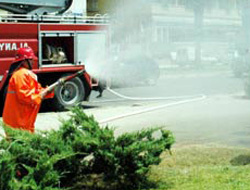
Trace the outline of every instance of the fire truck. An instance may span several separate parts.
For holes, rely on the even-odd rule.
[[[8,84],[8,71],[11,65],[15,60],[15,53],[18,48],[30,46],[33,49],[37,57],[34,62],[32,70],[38,75],[38,79],[42,86],[50,85],[56,81],[61,77],[69,75],[85,68],[85,65],[88,55],[89,46],[94,43],[105,48],[107,44],[108,28],[108,22],[106,18],[100,17],[86,17],[86,2],[82,0],[20,0],[1,0],[0,5],[0,9],[6,10],[9,14],[0,14],[0,88],[0,92],[3,102]],[[73,79],[60,86],[55,89],[55,97],[49,104],[53,106],[57,111],[74,105],[84,100],[88,100],[92,90],[99,90],[98,80],[93,78],[87,71],[81,76]]]

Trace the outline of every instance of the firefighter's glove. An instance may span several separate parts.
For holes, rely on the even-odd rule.
[[[60,78],[59,81],[59,85],[64,85],[65,81],[63,78]]]

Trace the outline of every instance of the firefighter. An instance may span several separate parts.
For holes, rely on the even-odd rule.
[[[41,87],[41,84],[37,80],[37,75],[31,71],[33,62],[35,58],[34,53],[32,49],[28,47],[29,48],[19,48],[17,51],[15,59],[16,59],[9,70],[9,76],[10,78],[7,90],[5,103],[3,113],[3,121],[5,125],[12,128],[25,130],[34,133],[34,124],[43,98],[50,98],[54,97],[54,92],[50,92],[44,97],[42,97],[39,93],[45,89]]]

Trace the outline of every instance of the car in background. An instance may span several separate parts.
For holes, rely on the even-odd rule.
[[[111,81],[111,86],[114,87],[124,87],[133,86],[150,85],[154,85],[158,82],[157,81],[160,76],[160,71],[159,66],[156,61],[152,58],[143,54],[135,54],[137,55],[130,56],[126,56],[117,58],[109,67],[108,69],[109,77]]]

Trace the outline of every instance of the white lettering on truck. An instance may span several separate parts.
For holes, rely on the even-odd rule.
[[[19,48],[23,48],[28,47],[28,43],[24,42],[25,43],[20,42],[22,43],[0,43],[0,51],[13,51],[18,49]]]
[[[20,43],[20,47],[23,48],[27,48],[28,46],[28,44],[26,43]]]
[[[6,51],[10,51],[11,49],[11,43],[6,43],[5,45],[5,49]]]
[[[17,44],[15,43],[13,43],[11,48],[13,49],[11,50],[17,50]]]
[[[4,43],[0,43],[0,51],[3,51]]]

